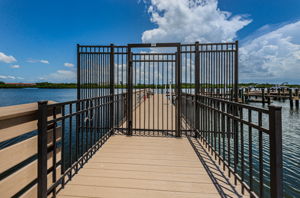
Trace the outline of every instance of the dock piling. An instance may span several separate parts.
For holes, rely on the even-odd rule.
[[[296,99],[295,97],[295,103],[296,109],[299,109],[299,89],[297,89],[299,88],[295,89],[295,95]]]
[[[292,89],[289,89],[289,96],[290,104],[290,108],[293,109],[293,94]]]

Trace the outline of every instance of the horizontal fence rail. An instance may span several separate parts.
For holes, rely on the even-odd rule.
[[[192,127],[211,153],[219,163],[223,165],[223,170],[227,170],[229,176],[233,175],[236,183],[238,181],[243,185],[242,194],[246,190],[253,196],[278,198],[282,196],[282,150],[281,111],[281,107],[269,106],[269,109],[263,109],[230,101],[225,100],[198,94],[191,94],[183,93],[182,106],[186,107],[183,111],[183,116],[187,123]]]

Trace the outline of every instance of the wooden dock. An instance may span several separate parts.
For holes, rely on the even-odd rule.
[[[200,197],[212,198],[221,197],[241,197],[239,188],[230,183],[228,179],[216,164],[209,156],[204,149],[200,149],[200,153],[205,162],[204,166],[201,162],[187,138],[140,137],[136,136],[129,137],[116,135],[110,138],[108,141],[79,172],[58,194],[59,198],[70,197],[105,197],[109,198],[128,197],[132,198],[149,197],[195,198]]]
[[[190,198],[203,197],[207,198],[226,197],[250,197],[247,195],[241,195],[241,185],[234,185],[234,181],[226,175],[218,164],[198,139],[187,137],[178,138],[156,137],[113,135],[89,161],[58,194],[59,198],[76,197],[83,197],[116,198],[120,197],[137,198],[167,197],[174,198]],[[144,120],[144,117],[139,117],[139,112],[145,111],[151,114],[148,119],[153,118],[153,114],[157,113],[162,115],[163,108],[174,108],[164,95],[155,94],[151,97],[139,105],[135,110],[135,124],[141,127],[150,128],[155,127],[162,128],[162,123],[161,125],[153,119],[151,126],[143,126],[139,125],[140,119]],[[149,106],[154,111],[146,111]],[[163,120],[167,127],[166,123],[170,120]],[[160,105],[157,112],[154,110]],[[168,116],[175,116],[175,113]],[[141,115],[147,115],[142,112]]]
[[[290,104],[290,108],[293,109],[295,105],[296,109],[299,109],[299,88],[293,88],[295,89],[287,88],[253,88],[254,90],[250,88],[241,88],[239,91],[239,101],[243,103],[247,103],[252,102],[256,103],[269,104],[276,100],[278,101],[282,101],[289,100]]]

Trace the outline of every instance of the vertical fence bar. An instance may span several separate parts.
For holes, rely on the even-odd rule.
[[[110,98],[110,129],[112,130],[112,134],[114,132],[113,127],[114,129],[114,75],[114,46],[115,45],[111,44],[110,51],[110,93],[111,97]]]
[[[270,181],[270,185],[271,197],[274,198],[279,198],[283,197],[282,179],[282,124],[281,111],[281,107],[275,106],[269,106],[270,115],[269,116],[270,138],[270,177],[271,175]]]
[[[77,99],[79,100],[81,96],[80,95],[80,52],[79,54],[80,50],[80,46],[81,45],[77,44]]]
[[[197,139],[198,135],[197,129],[198,131],[199,129],[199,111],[198,96],[200,87],[200,61],[199,46],[199,42],[196,42],[195,45],[195,115],[194,126],[196,130],[195,131],[195,136]]]
[[[133,109],[132,98],[132,58],[131,49],[128,45],[127,52],[127,135],[132,135],[132,113]]]
[[[39,101],[38,104],[38,187],[37,194],[39,198],[46,198],[47,196],[47,105],[48,101]]]
[[[53,167],[52,174],[52,183],[55,183],[57,179],[56,169],[57,167],[57,160],[56,158],[57,154],[57,150],[56,133],[56,128],[57,122],[55,121],[54,123],[54,127],[52,131],[52,142],[53,146],[52,153],[52,169]],[[56,107],[53,107],[52,112],[53,120],[55,120],[56,120]],[[55,186],[52,192],[52,196],[55,197],[56,197],[56,188]]]
[[[176,65],[175,74],[176,86],[175,91],[176,89],[176,104],[175,113],[176,119],[175,123],[176,137],[181,137],[181,47],[180,43],[177,47]]]

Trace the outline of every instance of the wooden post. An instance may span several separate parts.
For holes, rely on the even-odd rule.
[[[270,95],[270,88],[267,88],[267,99],[269,106],[271,102]]]
[[[289,90],[289,96],[290,104],[290,108],[293,109],[293,93],[291,87]]]
[[[246,97],[245,100],[247,104],[249,101],[249,88],[246,88]]]
[[[245,102],[244,89],[243,88],[240,90],[241,92],[242,103],[246,103]]]
[[[297,89],[299,88],[295,89],[295,94],[296,98],[295,103],[296,109],[299,109],[299,89]]]

